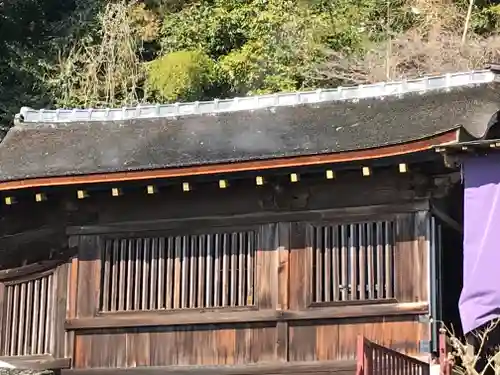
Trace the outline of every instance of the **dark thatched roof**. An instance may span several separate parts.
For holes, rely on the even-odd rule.
[[[179,117],[165,117],[94,121],[51,121],[21,122],[12,128],[0,144],[0,181],[17,180],[31,178],[76,175],[183,167],[308,155],[328,154],[399,144],[429,137],[452,129],[463,128],[475,137],[484,136],[489,120],[500,108],[500,95],[497,84],[492,81],[481,84],[456,86],[446,90],[438,89],[388,96],[383,99],[375,96],[353,101],[339,100],[289,106],[283,106],[227,112],[184,115]]]

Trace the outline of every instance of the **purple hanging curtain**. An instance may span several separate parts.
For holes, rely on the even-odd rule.
[[[464,262],[463,287],[459,303],[459,307],[464,333],[467,333],[487,322],[500,316],[500,154],[491,154],[493,155],[469,157],[463,161],[464,195]]]

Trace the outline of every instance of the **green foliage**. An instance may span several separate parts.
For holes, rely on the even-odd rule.
[[[189,101],[202,100],[207,92],[217,83],[217,69],[215,63],[204,53],[200,51],[176,51],[168,54],[153,61],[148,63],[147,74],[147,87],[158,101],[164,102],[181,101]]]
[[[142,64],[138,55],[139,47],[138,43],[151,38],[155,31],[154,17],[150,19],[146,18],[147,14],[143,8],[137,7],[135,3],[129,4],[122,2],[111,3],[105,5],[97,16],[97,30],[85,38],[77,39],[72,45],[70,50],[60,58],[59,63],[53,67],[48,67],[46,83],[55,95],[55,100],[58,105],[66,107],[99,107],[118,106],[135,104],[139,102],[140,83],[143,77]],[[151,22],[145,24],[144,19]]]
[[[119,106],[144,102],[189,101],[240,95],[309,89],[399,77],[404,69],[408,74],[435,73],[442,66],[447,69],[475,66],[488,57],[484,46],[489,46],[489,53],[499,49],[491,41],[498,33],[500,26],[500,7],[489,0],[475,0],[466,49],[460,42],[469,0],[111,0],[0,0],[0,125],[10,125],[14,114],[24,105],[40,108],[46,106]]]
[[[267,1],[258,0],[246,1],[215,0],[213,3],[205,2],[187,7],[178,12],[166,14],[162,29],[163,38],[162,43],[165,51],[173,51],[185,49],[201,49],[215,60],[230,79],[230,94],[244,94],[254,92],[268,92],[297,89],[304,86],[304,82],[308,80],[304,72],[312,66],[321,53],[320,39],[328,28],[328,22],[322,14],[294,1],[271,0]]]

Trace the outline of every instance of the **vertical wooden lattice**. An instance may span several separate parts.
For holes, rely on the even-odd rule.
[[[225,233],[146,238],[112,239],[106,241],[102,261],[100,310],[109,312],[121,311],[173,309],[233,307],[253,305],[256,240],[256,234],[252,231]]]
[[[3,339],[2,355],[7,356],[22,356],[46,354],[50,354],[51,350],[50,346],[52,337],[53,311],[54,303],[53,298],[54,294],[53,287],[54,277],[53,272],[27,281],[10,283],[5,286],[5,329],[2,333]]]
[[[313,302],[318,303],[329,302],[375,300],[394,298],[394,252],[395,224],[390,221],[379,221],[362,223],[320,226],[314,226],[313,245],[313,273],[312,288]]]

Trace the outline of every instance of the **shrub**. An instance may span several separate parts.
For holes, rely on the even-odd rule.
[[[210,92],[210,88],[217,84],[219,76],[217,67],[214,61],[207,55],[200,51],[193,50],[189,51],[183,51],[173,52],[159,58],[147,64],[147,89],[157,101],[167,102],[178,101],[192,101],[204,99],[204,93]]]

